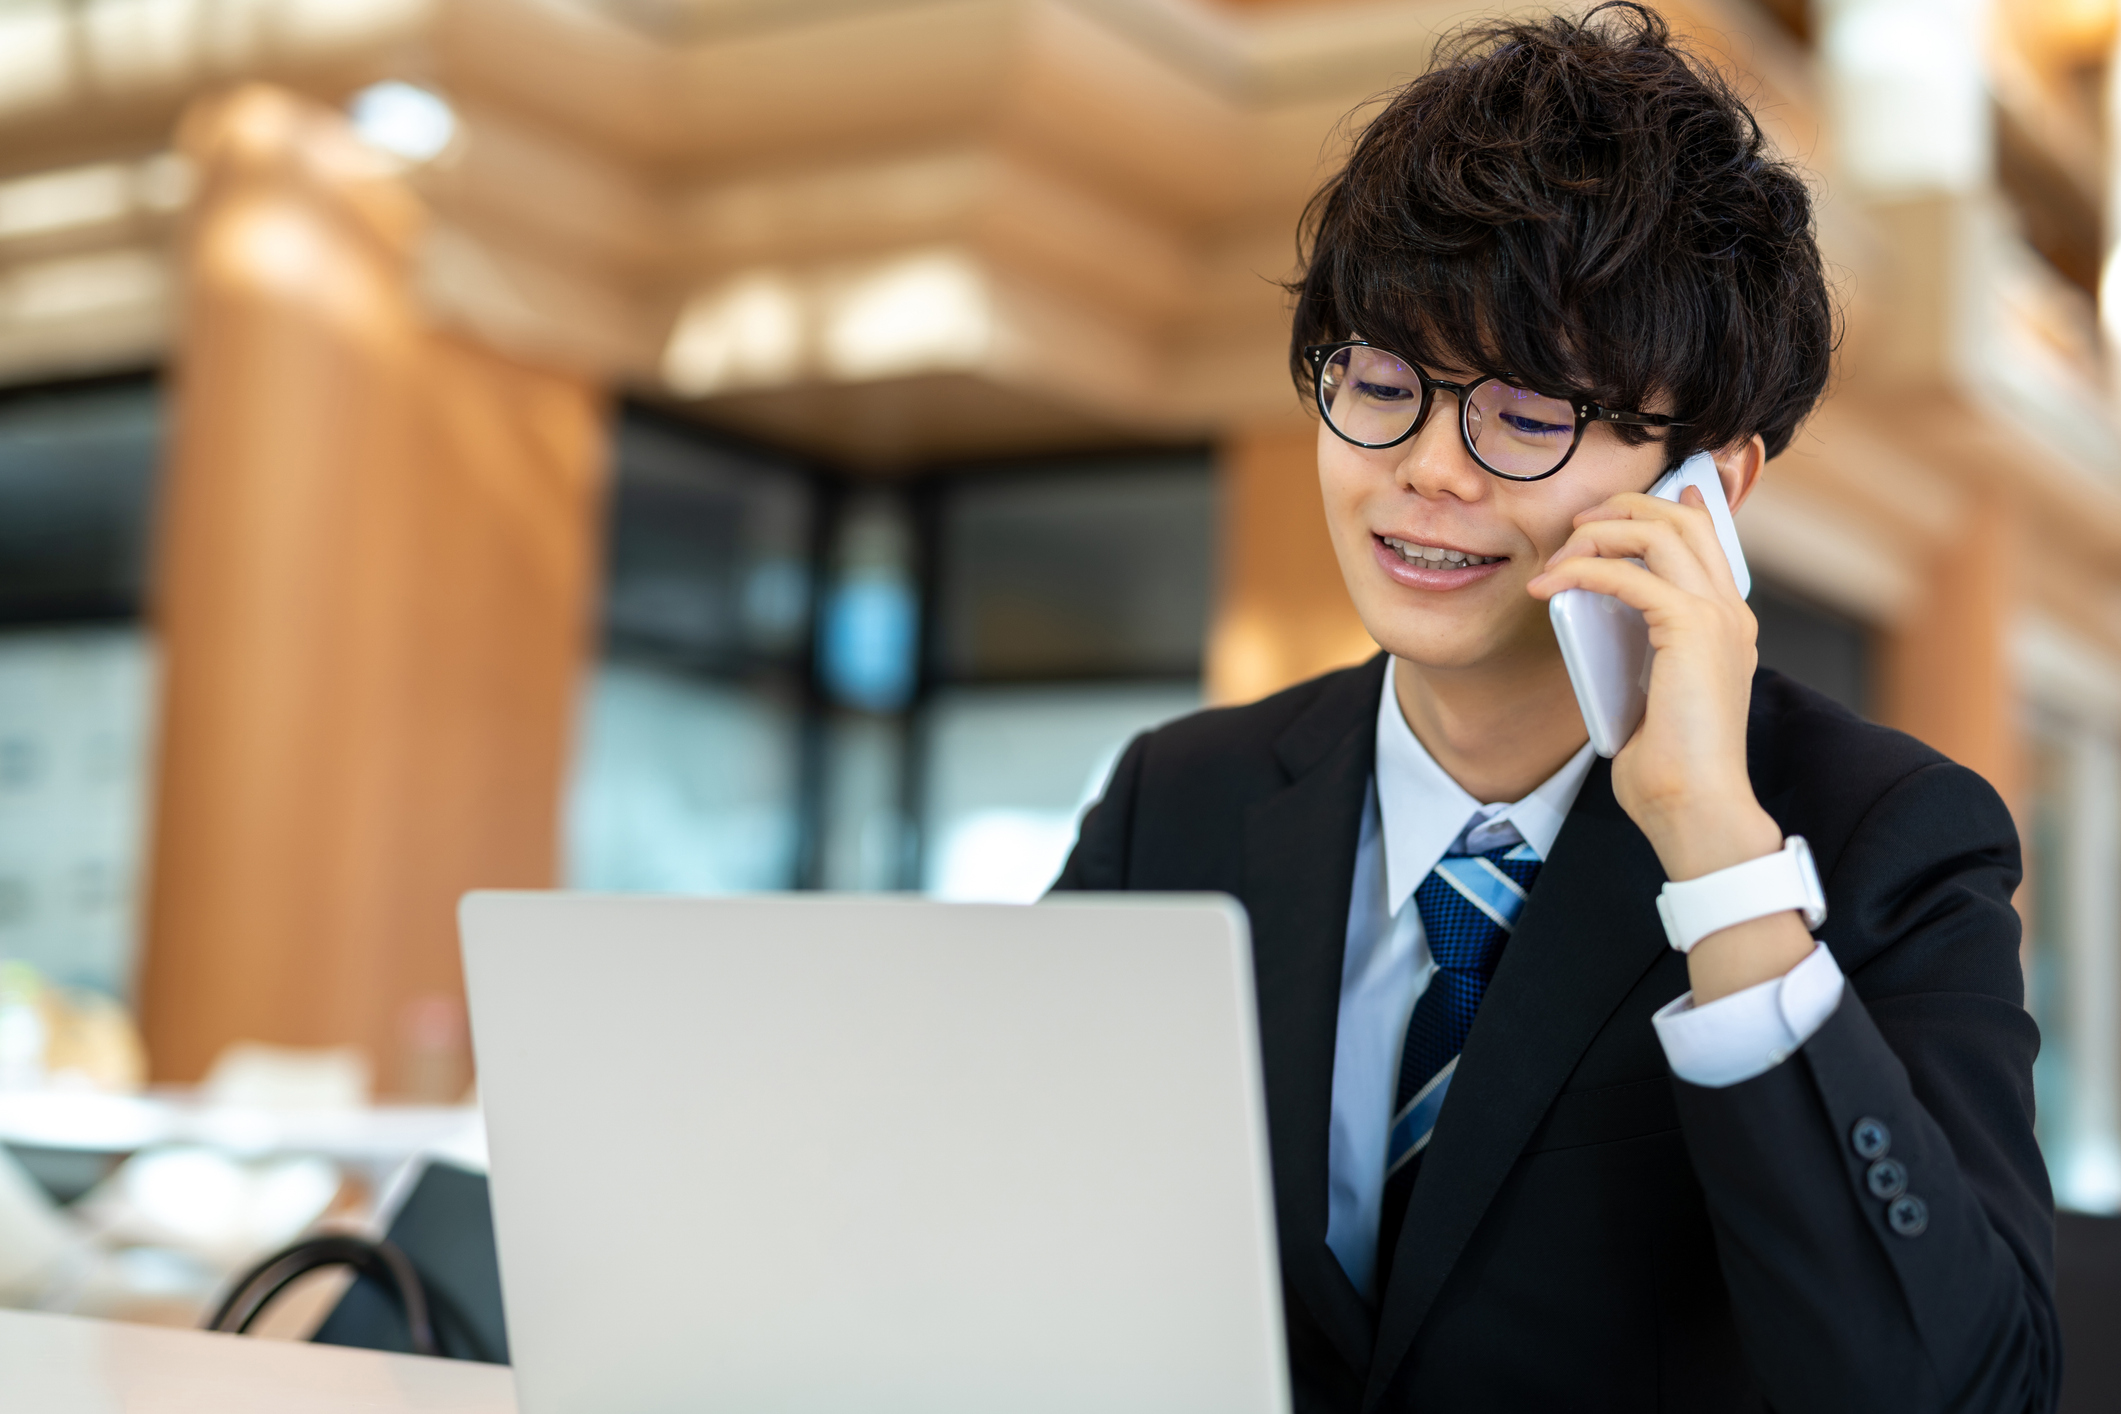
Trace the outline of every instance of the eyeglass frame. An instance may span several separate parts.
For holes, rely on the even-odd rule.
[[[1459,405],[1458,425],[1465,450],[1482,470],[1501,479],[1522,483],[1536,482],[1560,473],[1579,447],[1586,427],[1597,422],[1664,429],[1693,425],[1667,415],[1611,408],[1576,396],[1541,394],[1567,402],[1576,416],[1571,445],[1554,467],[1538,475],[1522,476],[1498,470],[1481,457],[1472,439],[1468,419],[1472,394],[1489,381],[1512,387],[1524,387],[1505,373],[1485,372],[1468,384],[1431,378],[1417,362],[1394,350],[1362,340],[1346,340],[1304,347],[1300,352],[1314,367],[1314,398],[1326,426],[1349,444],[1368,450],[1383,450],[1403,444],[1426,426],[1436,389],[1452,393]],[[1370,348],[1398,360],[1416,375],[1422,386],[1422,402],[1408,430],[1389,442],[1366,443],[1349,436],[1333,422],[1324,394],[1324,373],[1333,355],[1357,347]]]

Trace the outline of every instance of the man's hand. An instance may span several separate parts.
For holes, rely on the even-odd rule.
[[[1756,619],[1740,596],[1701,494],[1690,486],[1678,505],[1637,493],[1619,495],[1576,516],[1574,533],[1527,588],[1542,601],[1570,587],[1611,595],[1644,614],[1654,655],[1644,721],[1613,761],[1612,780],[1617,800],[1650,840],[1671,880],[1686,880],[1774,852],[1782,846],[1782,832],[1753,795],[1746,764],[1746,729],[1756,657]],[[1696,1003],[1700,1004],[1787,973],[1814,945],[1798,914],[1790,911],[1735,926],[1705,938],[1688,956]]]

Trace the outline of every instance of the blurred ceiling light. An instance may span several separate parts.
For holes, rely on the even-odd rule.
[[[803,322],[800,298],[785,277],[769,272],[753,272],[690,299],[678,320],[663,356],[663,377],[672,390],[682,396],[699,397],[733,387],[769,385],[793,380],[801,362]]]
[[[106,94],[144,87],[182,84],[198,68],[203,38],[199,0],[106,0],[81,7],[82,43],[97,90]]]
[[[0,115],[48,106],[64,98],[74,85],[74,50],[70,35],[71,7],[56,0],[33,0],[0,7]]]
[[[241,212],[238,219],[225,224],[219,234],[223,243],[218,254],[250,280],[291,292],[310,290],[331,279],[344,261],[313,213],[298,208],[263,204]]]
[[[412,163],[427,162],[446,150],[456,133],[458,119],[444,99],[425,89],[395,80],[372,85],[358,93],[348,107],[357,134],[370,146]]]
[[[159,301],[167,292],[169,275],[164,261],[151,251],[130,249],[42,261],[18,266],[0,276],[0,324],[51,323]]]
[[[1992,161],[1991,114],[1979,43],[1983,10],[1979,0],[1826,0],[1824,42],[1838,119],[1835,132],[1847,171],[1858,183],[1877,191],[1968,190],[1985,179]]]
[[[2108,338],[2116,348],[2121,348],[2121,244],[2116,244],[2108,253],[2102,269],[2098,292],[2098,302],[2100,322]]]
[[[250,0],[260,8],[272,7],[278,33],[272,36],[279,44],[298,52],[329,53],[350,44],[371,40],[394,33],[402,35],[427,18],[433,8],[431,0],[265,0],[265,4]],[[199,0],[179,0],[188,7]]]
[[[111,163],[28,176],[0,183],[0,240],[117,220],[130,212],[133,198],[132,172],[127,166]]]
[[[974,262],[958,252],[931,252],[896,261],[843,287],[831,302],[826,316],[823,350],[828,372],[845,379],[878,378],[946,368],[957,369],[975,365],[985,356],[993,327],[993,312],[985,280]]]
[[[222,77],[344,58],[350,47],[412,39],[434,10],[437,0],[0,0],[0,116],[51,108],[79,98],[120,99],[137,97],[141,89],[183,88]]]

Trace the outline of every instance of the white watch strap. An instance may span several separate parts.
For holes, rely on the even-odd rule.
[[[1801,836],[1789,836],[1781,851],[1682,882],[1666,882],[1656,900],[1671,947],[1686,954],[1705,936],[1743,922],[1789,910],[1801,911],[1808,929],[1817,929],[1826,918],[1826,903],[1808,845]]]

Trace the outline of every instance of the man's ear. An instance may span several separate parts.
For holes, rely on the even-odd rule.
[[[1758,433],[1713,455],[1730,509],[1736,511],[1756,486],[1766,460],[1763,438]]]

